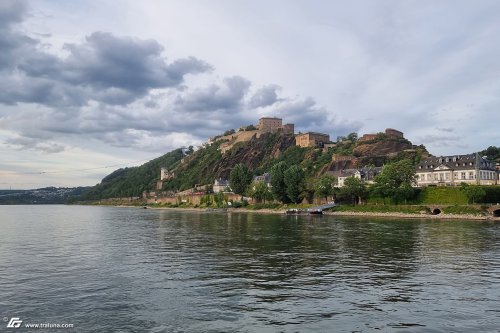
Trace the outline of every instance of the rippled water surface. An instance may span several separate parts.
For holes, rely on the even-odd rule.
[[[0,318],[20,317],[25,322],[73,323],[72,332],[332,332],[500,332],[500,223],[473,221],[390,220],[363,218],[305,217],[232,213],[186,212],[148,209],[68,206],[0,206]],[[6,327],[6,322],[0,322],[0,332]]]

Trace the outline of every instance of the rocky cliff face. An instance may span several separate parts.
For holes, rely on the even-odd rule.
[[[406,140],[393,140],[389,139],[387,140],[371,143],[364,143],[362,142],[356,146],[353,150],[353,154],[356,156],[365,157],[388,156],[395,155],[402,151],[409,149],[413,147],[412,143]]]
[[[275,159],[280,157],[282,152],[295,145],[295,140],[294,136],[288,135],[273,134],[269,133],[263,133],[258,138],[254,137],[246,142],[236,143],[229,151],[222,155],[222,157],[214,166],[213,171],[216,177],[229,178],[230,171],[236,164],[241,163],[245,164],[251,169],[255,169],[261,166],[263,161],[267,158]]]

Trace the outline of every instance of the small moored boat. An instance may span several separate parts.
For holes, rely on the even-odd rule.
[[[304,213],[305,212],[301,209],[289,209],[285,211],[285,214],[290,215],[299,215]]]

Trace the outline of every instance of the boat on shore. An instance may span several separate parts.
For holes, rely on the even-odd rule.
[[[309,209],[308,211],[309,215],[323,215],[323,211],[320,209]]]
[[[297,209],[293,208],[295,209],[287,209],[285,212],[286,215],[300,215],[305,213],[305,211],[301,209]]]
[[[226,212],[229,210],[226,208],[208,208],[204,210],[207,212]]]

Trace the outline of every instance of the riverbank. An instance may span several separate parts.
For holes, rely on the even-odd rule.
[[[339,212],[331,211],[325,211],[322,215],[331,216],[348,216],[365,217],[388,218],[421,219],[434,219],[438,220],[443,219],[455,219],[500,221],[500,217],[469,214],[440,214],[436,215],[420,213],[422,214],[412,214],[396,212],[355,212],[343,211]],[[244,213],[267,214],[284,215],[287,211],[284,209],[259,209],[237,208],[228,208],[226,212],[235,213]],[[208,212],[206,208],[191,208],[169,207],[147,207],[148,209],[161,210],[173,210],[184,211],[205,212],[209,213],[214,212],[221,212],[216,210]],[[304,214],[303,216],[308,216]]]

